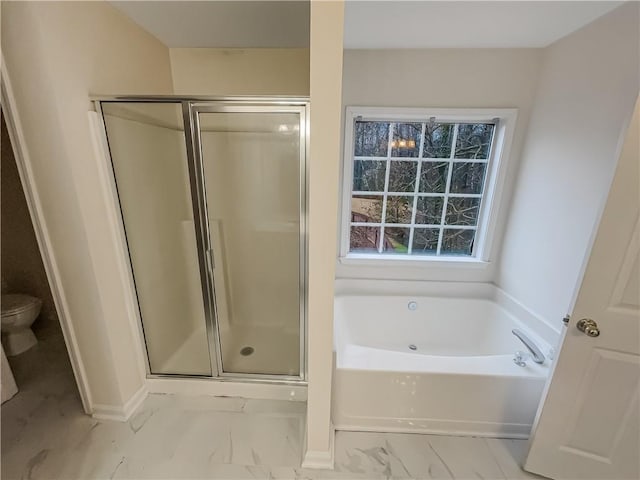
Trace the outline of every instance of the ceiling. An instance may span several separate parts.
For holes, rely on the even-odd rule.
[[[346,0],[344,48],[508,48],[545,47],[594,20],[623,3],[618,1],[504,1]],[[255,1],[243,0],[221,1],[114,1],[110,2],[169,47],[266,48],[300,48],[309,46],[309,2],[304,0],[275,1],[267,0]]]
[[[345,13],[345,25],[344,42],[345,48],[508,48],[545,47],[594,20],[623,3],[614,1],[409,1],[388,0],[384,1],[347,1]]]
[[[246,48],[301,48],[309,46],[309,1],[256,1],[234,0],[230,1],[210,0],[208,1],[110,1],[111,4],[120,10],[170,48],[189,47]]]

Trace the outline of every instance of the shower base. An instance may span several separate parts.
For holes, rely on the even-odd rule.
[[[239,325],[220,332],[222,341],[222,358],[223,372],[229,373],[299,375],[299,344],[297,332],[286,332],[279,328],[268,327],[244,326]],[[243,350],[247,354],[247,347],[253,348],[253,352],[247,355],[243,355]]]
[[[222,348],[222,365],[224,373],[288,375],[296,377],[299,373],[299,345],[297,332],[283,332],[282,328],[268,327],[244,326],[240,325],[221,330]],[[208,352],[200,348],[202,340],[207,335],[206,328],[195,330],[182,345],[163,365],[161,371],[208,376],[210,371],[201,371],[203,365],[209,365]],[[251,348],[251,353],[247,354]]]

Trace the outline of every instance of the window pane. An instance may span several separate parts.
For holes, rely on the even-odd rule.
[[[456,146],[455,158],[460,158],[487,159],[489,153],[494,127],[492,124],[459,124]]]
[[[390,161],[390,171],[388,191],[393,192],[414,192],[417,172],[417,162],[413,161]]]
[[[381,227],[351,226],[350,245],[350,252],[377,252],[377,248],[378,240],[380,235]]]
[[[420,178],[419,191],[425,193],[445,193],[448,168],[448,163],[444,162],[423,162],[422,164]]]
[[[357,195],[352,197],[351,206],[352,210],[351,215],[351,222],[381,222],[383,198],[382,196],[361,196]]]
[[[392,146],[391,157],[418,157],[419,155],[420,139],[422,124],[420,123],[399,123],[394,125]]]
[[[414,232],[412,248],[412,254],[420,255],[431,254],[436,255],[439,236],[439,229],[423,228],[415,228]]]
[[[415,223],[420,224],[440,224],[441,220],[444,200],[443,197],[419,197],[417,201]]]
[[[441,249],[441,254],[456,255],[471,255],[472,253],[475,234],[475,230],[445,229],[443,233],[443,239]]]
[[[451,153],[451,146],[453,134],[453,124],[426,123],[423,152],[423,158],[449,158]]]
[[[445,223],[449,225],[467,225],[472,226],[477,224],[480,202],[480,198],[473,198],[461,197],[459,198],[449,198],[447,208]]]
[[[475,162],[471,163],[464,162],[458,163],[457,162],[453,164],[453,168],[450,189],[450,193],[457,193],[478,194],[482,193],[486,167],[487,163],[479,163]]]
[[[355,121],[355,156],[379,156],[386,157],[388,152],[389,138],[389,122],[363,122]]]
[[[393,223],[410,224],[411,222],[413,202],[413,197],[405,196],[388,196],[387,199],[385,223]]]
[[[384,191],[386,165],[386,161],[354,160],[354,167],[353,190],[356,191]]]
[[[384,232],[383,252],[388,253],[408,253],[408,247],[410,228],[385,227]]]

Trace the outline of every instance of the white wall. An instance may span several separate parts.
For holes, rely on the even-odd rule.
[[[58,268],[71,323],[75,332],[93,406],[118,410],[142,387],[144,379],[144,359],[128,317],[125,286],[122,281],[115,241],[92,144],[87,111],[91,108],[88,97],[92,94],[171,94],[172,88],[168,49],[108,4],[103,2],[2,2],[2,52],[14,92],[17,111],[24,133],[24,145],[29,155],[35,186],[41,202],[44,225],[49,234],[52,252]]]
[[[574,292],[581,277],[582,265],[589,252],[591,239],[608,192],[628,120],[631,116],[639,85],[639,4],[630,2],[549,47],[545,52],[540,81],[526,141],[504,242],[497,284],[521,303],[558,328],[562,317],[571,310]]]
[[[500,240],[514,176],[516,172],[536,89],[542,54],[541,49],[430,49],[408,50],[344,50],[343,108],[347,106],[430,107],[453,108],[469,108],[514,107],[518,109],[518,118],[508,164],[506,185],[503,195],[504,201],[498,217],[498,224],[489,264],[486,268],[443,268],[433,265],[405,266],[400,268],[337,264],[336,274],[338,278],[390,278],[416,280],[444,280],[491,281],[494,277],[500,250]]]
[[[264,48],[242,49],[196,48],[170,48],[171,64],[175,94],[194,95],[280,95],[307,96],[309,92],[309,49],[302,48],[274,49]]]

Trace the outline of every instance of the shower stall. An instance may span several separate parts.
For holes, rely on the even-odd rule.
[[[234,98],[117,97],[96,99],[95,106],[103,121],[135,289],[150,376],[189,376],[288,383],[305,381],[306,170],[308,99],[299,98]]]

